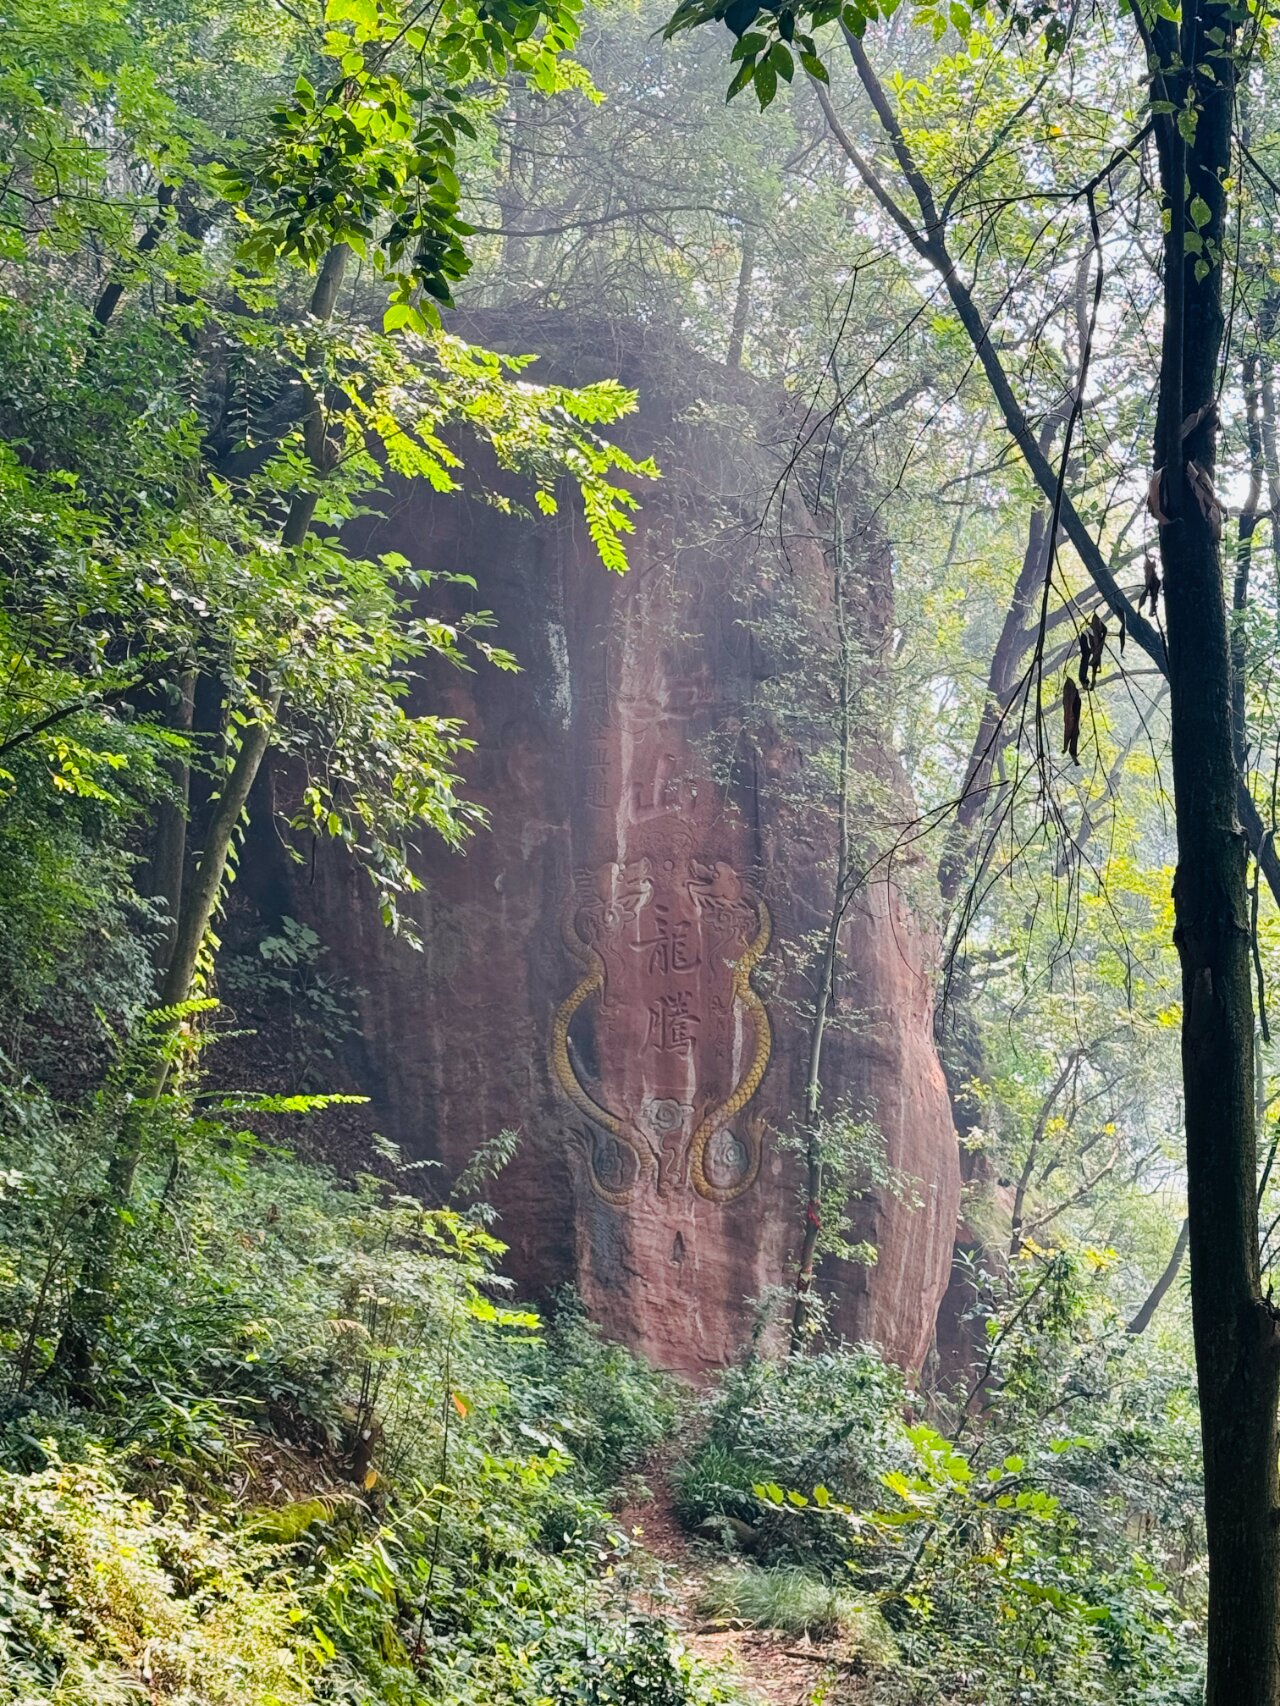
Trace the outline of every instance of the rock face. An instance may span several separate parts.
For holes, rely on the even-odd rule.
[[[732,1358],[751,1327],[751,1300],[787,1280],[804,1225],[797,1159],[778,1139],[797,1120],[806,1070],[807,936],[830,911],[830,821],[780,803],[807,760],[780,737],[740,733],[774,663],[741,616],[765,569],[821,581],[822,559],[801,514],[770,537],[757,524],[779,468],[760,441],[769,411],[749,381],[650,345],[634,327],[566,343],[563,327],[538,324],[504,335],[482,324],[475,334],[511,348],[552,350],[552,376],[583,379],[613,372],[642,394],[626,445],[656,454],[665,478],[646,490],[626,576],[605,572],[574,515],[536,524],[479,502],[397,491],[366,545],[401,552],[420,568],[473,574],[522,673],[451,673],[433,684],[429,709],[462,717],[476,745],[464,765],[469,794],[487,807],[492,824],[460,855],[424,848],[420,953],[383,930],[365,880],[327,848],[290,881],[289,907],[316,925],[361,997],[365,1081],[381,1128],[411,1156],[435,1158],[454,1175],[481,1143],[506,1127],[520,1134],[517,1157],[490,1188],[516,1279],[533,1290],[572,1280],[604,1329],[668,1368],[696,1377]],[[827,1087],[878,1124],[890,1169],[915,1181],[910,1193],[872,1192],[857,1206],[856,1228],[877,1245],[878,1261],[830,1273],[836,1326],[917,1368],[928,1350],[949,1270],[959,1195],[957,1144],[933,1040],[927,947],[899,890],[881,880],[862,891],[842,935],[853,991],[827,1052]],[[883,625],[892,618],[888,563],[882,547],[869,560],[869,600]],[[869,732],[868,767],[887,770],[877,730]]]

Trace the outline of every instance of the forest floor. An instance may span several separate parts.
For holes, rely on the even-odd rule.
[[[648,1465],[643,1478],[651,1497],[619,1507],[615,1519],[649,1565],[644,1596],[678,1631],[687,1649],[704,1663],[725,1667],[752,1706],[862,1706],[873,1698],[862,1661],[848,1653],[839,1641],[822,1643],[746,1626],[731,1620],[709,1621],[699,1608],[707,1575],[725,1556],[689,1539],[676,1517],[665,1463],[660,1459]]]

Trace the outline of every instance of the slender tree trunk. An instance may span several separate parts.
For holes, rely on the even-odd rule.
[[[1018,666],[1028,647],[1027,620],[1044,577],[1049,511],[1039,503],[1031,512],[1023,561],[992,658],[982,712],[971,748],[963,789],[943,847],[938,868],[939,887],[944,902],[951,904],[970,875],[975,827],[987,813],[992,775],[1009,738],[1003,731],[1008,720],[1007,696],[1015,681]],[[1049,433],[1043,432],[1040,439],[1043,444]]]
[[[735,370],[741,366],[750,314],[751,295],[756,256],[755,235],[749,231],[744,234],[740,269],[736,292],[730,338],[725,363]]]
[[[1025,1161],[1016,1184],[1011,1216],[1010,1257],[1017,1258],[1023,1246],[1026,1200],[1050,1118],[1059,1097],[1088,1054],[1088,1048],[1078,1047],[1070,1051],[1054,1082],[1042,1102],[1029,1145]]]
[[[1176,1279],[1184,1261],[1189,1237],[1189,1221],[1184,1218],[1168,1262],[1148,1296],[1128,1324],[1126,1331],[1135,1336],[1142,1334],[1150,1324],[1163,1300]]]
[[[1250,463],[1250,482],[1239,519],[1232,601],[1231,649],[1233,746],[1240,778],[1247,781],[1246,714],[1246,661],[1243,617],[1249,601],[1254,536],[1257,528],[1264,475],[1264,455],[1261,412],[1260,358],[1252,352],[1243,363],[1243,387],[1246,405],[1246,426]]]
[[[884,183],[841,124],[825,88],[815,83],[815,90],[833,136],[877,202],[923,260],[936,270],[987,378],[1000,413],[1045,499],[1052,505],[1060,494],[1062,527],[1105,602],[1132,638],[1164,674],[1169,672],[1165,646],[1157,628],[1137,613],[1119,586],[1094,537],[1066,491],[1059,492],[1058,474],[1039,445],[1014,390],[981,312],[947,245],[947,211],[939,209],[930,187],[913,156],[883,88],[857,38],[846,32],[845,39],[855,68],[890,143],[897,162],[919,208],[920,224],[916,224],[888,191]],[[1236,808],[1246,837],[1275,900],[1280,904],[1280,855],[1243,780],[1237,787]]]
[[[191,998],[200,952],[222,892],[233,839],[270,742],[283,695],[278,687],[269,688],[257,717],[245,727],[235,757],[213,811],[200,860],[190,883],[184,886],[170,954],[160,988],[161,1024],[148,1063],[140,1069],[127,1097],[88,1242],[88,1254],[72,1297],[52,1369],[75,1401],[88,1405],[95,1397],[93,1349],[109,1309],[121,1237],[143,1151],[148,1116],[164,1090],[169,1074],[171,1039],[179,1024],[178,1009]],[[310,304],[312,318],[324,324],[332,315],[344,274],[348,250],[341,246],[330,251],[321,266]],[[327,471],[326,432],[323,398],[311,392],[302,423],[307,453],[318,475]],[[296,494],[282,530],[282,544],[295,550],[306,542],[318,499],[315,491]]]
[[[1174,901],[1183,986],[1183,1037],[1193,1318],[1204,1451],[1210,1577],[1206,1706],[1280,1706],[1280,1527],[1277,1419],[1280,1360],[1275,1317],[1260,1287],[1246,845],[1250,845],[1274,895],[1280,900],[1280,860],[1234,759],[1230,645],[1219,542],[1220,517],[1208,499],[1216,453],[1216,371],[1223,333],[1222,256],[1226,247],[1225,186],[1231,175],[1236,23],[1232,10],[1214,0],[1188,0],[1177,23],[1158,18],[1145,44],[1153,71],[1154,130],[1170,227],[1165,238],[1165,315],[1155,458],[1163,473],[1162,562],[1169,644],[1129,606],[1075,506],[1063,498],[1062,523],[1090,575],[1128,633],[1169,676],[1178,856]],[[920,211],[920,226],[909,219],[840,124],[823,87],[816,90],[834,135],[883,209],[943,281],[1012,434],[1044,495],[1053,499],[1058,477],[1039,450],[979,311],[946,245],[946,224],[859,41],[846,33],[848,50]],[[1193,462],[1203,504],[1188,482]],[[1189,145],[1178,125],[1194,118]],[[1141,31],[1147,14],[1132,13]]]
[[[1222,579],[1219,517],[1202,493],[1215,468],[1217,369],[1223,332],[1221,252],[1226,243],[1224,182],[1231,172],[1232,84],[1199,65],[1213,41],[1235,42],[1232,13],[1212,0],[1193,0],[1178,26],[1160,21],[1153,40],[1153,99],[1180,107],[1189,92],[1199,116],[1189,145],[1171,116],[1156,120],[1156,137],[1169,229],[1165,238],[1165,319],[1155,442],[1167,522],[1160,531],[1168,637],[1172,750],[1178,855],[1173,898],[1183,987],[1182,1065],[1185,1096],[1192,1307],[1204,1459],[1209,1578],[1207,1706],[1276,1706],[1280,1698],[1280,1543],[1277,1414],[1280,1365],[1275,1314],[1262,1295],[1259,1270],[1253,1016],[1245,840],[1238,820],[1230,638]],[[1200,245],[1183,242],[1187,229],[1200,232],[1210,265],[1200,266]]]
[[[170,184],[161,184],[157,194],[157,212],[138,240],[135,253],[144,257],[157,247],[168,227],[176,199],[176,190]],[[95,328],[100,332],[108,326],[128,286],[117,264],[95,305],[92,317]]]
[[[1264,354],[1261,359],[1260,369],[1261,435],[1268,504],[1273,565],[1280,585],[1280,451],[1277,446],[1277,407],[1275,393],[1274,366],[1270,357]]]
[[[162,802],[159,808],[151,865],[151,895],[164,903],[168,923],[157,948],[156,963],[158,975],[162,977],[171,959],[180,910],[185,873],[190,785],[190,761],[185,753],[169,766],[173,797]],[[189,738],[193,729],[196,673],[193,667],[182,671],[178,681],[173,723],[176,731]]]
[[[200,950],[221,895],[233,839],[251,790],[269,746],[272,726],[282,698],[277,688],[270,695],[262,715],[246,727],[224,789],[218,799],[205,840],[205,846],[180,913],[173,949],[163,980],[160,1001],[161,1008],[174,1008],[188,1000],[194,985]]]
[[[822,1228],[823,1153],[819,1121],[822,1096],[822,1059],[835,981],[850,864],[850,799],[855,658],[847,604],[847,553],[841,505],[842,449],[833,483],[833,536],[831,549],[839,667],[839,776],[837,802],[837,850],[830,915],[823,944],[810,1028],[810,1042],[804,1105],[806,1144],[806,1208],[790,1335],[790,1348],[793,1355],[803,1347],[813,1309],[817,1250]]]

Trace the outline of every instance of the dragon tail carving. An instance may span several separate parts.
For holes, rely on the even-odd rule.
[[[751,1016],[756,1040],[751,1062],[732,1094],[704,1117],[691,1138],[689,1157],[689,1175],[695,1191],[707,1200],[724,1204],[747,1192],[756,1181],[761,1163],[762,1145],[759,1127],[745,1127],[743,1139],[749,1155],[743,1176],[728,1186],[716,1186],[705,1172],[706,1151],[712,1139],[738,1115],[755,1094],[763,1078],[771,1054],[772,1034],[766,1007],[750,983],[751,974],[768,947],[773,923],[764,901],[758,902],[759,930],[735,966],[733,985],[734,994]]]

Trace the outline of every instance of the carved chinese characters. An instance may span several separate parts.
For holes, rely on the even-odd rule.
[[[728,1202],[753,1185],[760,1166],[761,1127],[743,1112],[761,1082],[771,1047],[770,1021],[750,977],[769,941],[769,912],[727,861],[697,855],[688,831],[671,822],[642,837],[642,851],[625,863],[610,862],[579,872],[562,920],[564,941],[584,974],[555,1014],[550,1055],[560,1087],[588,1121],[584,1139],[593,1187],[605,1200],[622,1206],[647,1181],[663,1196],[688,1185],[709,1201]]]

